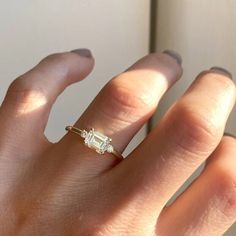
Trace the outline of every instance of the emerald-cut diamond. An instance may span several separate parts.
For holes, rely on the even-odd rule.
[[[92,129],[88,132],[87,132],[84,140],[85,144],[89,147],[97,151],[98,153],[103,154],[104,154],[104,152],[111,148],[110,146],[111,139],[108,137],[98,132],[93,129]]]

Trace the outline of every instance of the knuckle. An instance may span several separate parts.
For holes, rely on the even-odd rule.
[[[218,165],[214,167],[216,168],[214,172],[215,173],[213,178],[214,178],[215,185],[217,185],[217,190],[218,196],[220,203],[220,209],[223,214],[229,217],[230,216],[236,216],[236,175],[233,170],[230,170],[223,165]]]
[[[212,155],[205,168],[207,172],[211,175],[209,179],[211,179],[211,184],[216,190],[219,201],[221,207],[220,209],[223,214],[227,216],[231,216],[232,215],[236,216],[236,176],[235,169],[236,161],[234,160],[234,156],[236,153],[236,140],[231,137],[223,137],[219,146],[216,151],[216,155]]]
[[[11,83],[8,88],[8,91],[12,92],[22,90],[25,85],[24,86],[22,77],[17,77],[19,78],[14,79]]]
[[[220,137],[221,131],[220,127],[219,127],[212,121],[211,117],[204,113],[192,109],[192,107],[184,103],[180,103],[176,106],[176,110],[174,115],[173,128],[178,131],[176,132],[177,138],[177,143],[184,147],[184,149],[191,149],[193,146],[202,151],[209,151],[213,147]]]
[[[33,85],[35,84],[25,78],[24,74],[23,76],[21,76],[12,81],[12,82],[9,87],[8,90],[11,93],[19,93],[27,91],[33,90],[35,86]]]
[[[45,99],[45,93],[42,87],[41,87],[37,84],[23,76],[14,80],[10,85],[7,92],[6,98],[11,100],[11,102],[20,105],[19,109],[26,109],[27,106],[28,108],[30,104],[37,104],[41,103],[46,100]]]
[[[117,120],[120,120],[124,122],[132,122],[137,119],[141,116],[144,116],[148,114],[150,110],[152,110],[155,105],[147,102],[148,98],[144,94],[144,93],[122,82],[118,82],[115,80],[111,80],[104,88],[102,91],[102,98],[103,108],[102,112],[111,117]]]
[[[120,81],[114,80],[112,80],[106,85],[105,90],[105,96],[109,97],[119,108],[126,108],[136,110],[136,111],[141,109],[143,112],[143,109],[148,108],[153,105],[151,100],[152,100],[144,90],[144,89],[140,88],[136,88],[132,86],[127,82],[127,84],[124,80]],[[120,77],[122,76],[124,75],[120,75]]]

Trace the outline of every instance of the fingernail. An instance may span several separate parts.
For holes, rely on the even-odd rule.
[[[227,70],[221,67],[215,66],[211,68],[210,69],[210,70],[215,72],[226,76],[230,78],[231,79],[233,79],[233,77],[231,73]]]
[[[179,65],[182,65],[182,58],[179,53],[176,52],[172,50],[166,49],[168,50],[164,50],[163,53],[167,54],[176,60]]]
[[[77,49],[70,51],[77,54],[83,57],[92,58],[93,57],[91,51],[89,49],[85,48],[79,48],[81,49]]]
[[[224,136],[228,136],[231,137],[236,138],[236,136],[233,134],[226,132],[225,131]]]

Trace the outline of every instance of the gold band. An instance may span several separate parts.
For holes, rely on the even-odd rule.
[[[73,126],[66,126],[66,128],[64,128],[68,131],[70,131],[77,134],[81,136],[83,130],[80,129]]]
[[[124,158],[120,153],[115,150],[111,143],[112,140],[108,137],[92,129],[89,131],[83,130],[78,128],[74,126],[66,126],[66,130],[76,134],[83,138],[84,140],[85,145],[90,148],[95,150],[96,152],[100,154],[104,154],[106,152],[110,153],[121,159],[125,159]]]

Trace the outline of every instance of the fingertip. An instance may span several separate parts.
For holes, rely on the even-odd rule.
[[[78,48],[80,49],[75,49],[70,52],[80,55],[79,56],[85,57],[91,59],[93,58],[92,51],[91,53],[90,49],[84,48]]]
[[[211,68],[210,69],[211,72],[215,72],[223,75],[231,79],[232,80],[233,80],[233,76],[231,72],[230,73],[227,69],[217,66],[215,66]]]
[[[181,66],[182,64],[182,59],[181,55],[177,52],[173,50],[172,50],[169,49],[165,50],[162,52],[170,56],[174,59],[175,59],[177,63]]]

